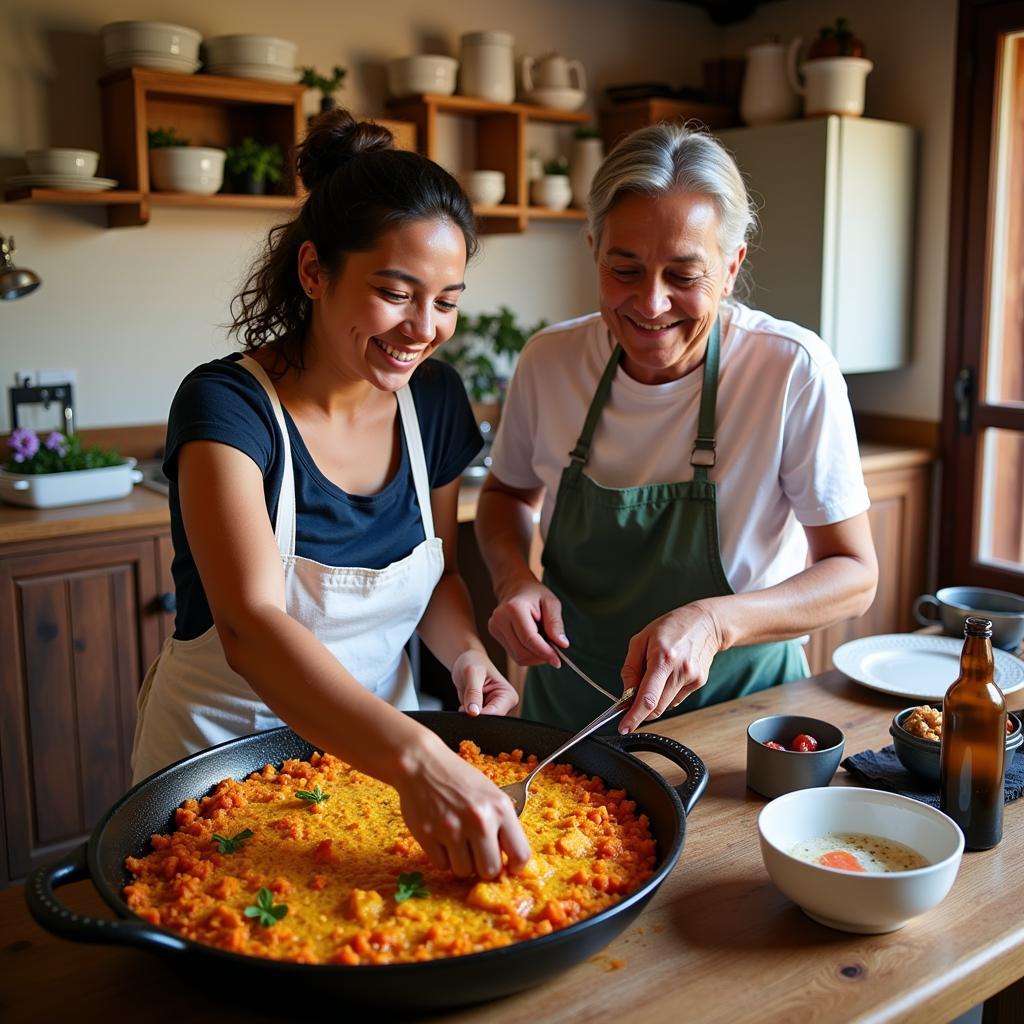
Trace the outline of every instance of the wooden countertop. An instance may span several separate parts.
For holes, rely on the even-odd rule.
[[[655,729],[692,747],[707,763],[711,784],[689,818],[685,848],[679,862],[635,923],[596,956],[534,989],[489,1004],[429,1019],[464,1024],[555,1024],[566,1020],[674,1024],[683,1019],[710,1024],[759,1024],[788,1020],[819,1022],[946,1022],[1024,977],[1024,925],[1015,895],[1017,880],[1024,876],[1024,799],[1007,804],[1003,842],[993,850],[966,854],[952,891],[938,907],[889,935],[855,935],[832,930],[807,919],[767,878],[759,850],[755,819],[766,802],[745,788],[745,728],[749,722],[767,713],[801,713],[829,720],[846,731],[848,753],[885,746],[890,718],[906,701],[860,687],[835,671],[681,716]],[[30,921],[19,890],[0,891],[0,1003],[5,1021],[106,1020],[117,1007],[142,1006],[149,1021],[280,1023],[281,1017],[241,1006],[228,990],[201,989],[190,983],[183,962],[119,947],[74,944],[52,936]],[[60,889],[61,898],[81,912],[109,915],[86,881]],[[999,1020],[1024,1020],[1021,983],[998,999]],[[1024,706],[1023,691],[1008,698],[1013,709]],[[841,768],[832,784],[847,785],[850,777]]]
[[[0,545],[132,528],[164,528],[170,523],[166,496],[138,484],[129,496],[116,501],[101,502],[50,509],[31,509],[0,503]],[[894,445],[866,444],[860,447],[865,473],[928,464],[934,457],[928,450]],[[474,521],[480,488],[479,484],[464,482],[461,488],[458,509],[458,522],[467,523]]]

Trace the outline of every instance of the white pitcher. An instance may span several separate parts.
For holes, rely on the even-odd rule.
[[[515,98],[515,71],[513,55],[514,38],[511,34],[499,31],[481,31],[464,34],[461,38],[459,77],[459,93],[500,103],[511,103]]]
[[[554,52],[537,59],[526,55],[521,61],[521,75],[524,91],[528,93],[538,89],[559,88],[573,88],[586,91],[586,81],[584,69],[579,60],[567,59]]]
[[[751,46],[746,52],[746,63],[740,101],[740,115],[746,125],[757,125],[792,119],[799,114],[799,98],[787,74],[787,64],[794,60],[802,41],[800,37],[796,37],[786,46],[780,43],[772,42]]]

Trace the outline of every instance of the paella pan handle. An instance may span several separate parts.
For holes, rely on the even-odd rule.
[[[709,776],[706,766],[700,758],[689,748],[668,737],[655,733],[637,732],[624,735],[603,738],[607,742],[626,752],[643,751],[657,753],[671,761],[686,772],[686,779],[679,785],[674,787],[683,805],[684,811],[688,815],[705,790]]]
[[[120,944],[144,948],[158,948],[183,952],[188,947],[182,939],[141,921],[126,921],[95,918],[75,912],[56,898],[53,890],[62,885],[91,878],[86,855],[87,844],[83,843],[58,863],[39,868],[29,876],[25,886],[26,901],[32,917],[40,926],[61,937],[75,941]]]

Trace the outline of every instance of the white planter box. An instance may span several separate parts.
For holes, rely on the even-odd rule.
[[[135,469],[136,459],[128,458],[121,464],[93,469],[41,474],[19,474],[0,469],[0,499],[16,505],[39,508],[55,507],[121,498],[129,494],[134,484],[141,481],[142,473]]]

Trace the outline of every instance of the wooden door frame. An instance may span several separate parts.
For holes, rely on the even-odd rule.
[[[991,150],[998,49],[990,43],[1009,23],[1024,29],[1024,0],[959,0],[952,152],[949,250],[942,426],[943,479],[938,571],[940,585],[970,583],[1014,591],[1014,573],[978,562],[972,555],[972,539],[965,536],[964,526],[973,522],[976,482],[966,477],[978,467],[981,429],[1009,424],[1009,418],[996,407],[979,418],[977,401],[981,386],[981,340],[987,321],[989,254],[989,216],[992,181]],[[974,373],[973,422],[969,433],[961,433],[958,424],[957,379],[964,367]]]

